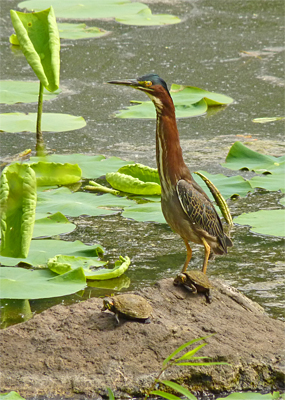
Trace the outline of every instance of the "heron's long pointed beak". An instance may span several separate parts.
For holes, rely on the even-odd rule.
[[[119,85],[130,86],[136,88],[138,88],[140,86],[139,82],[135,79],[131,79],[127,80],[117,80],[109,81],[106,83]]]

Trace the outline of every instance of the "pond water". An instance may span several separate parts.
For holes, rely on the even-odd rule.
[[[75,41],[63,40],[61,50],[61,83],[62,93],[57,99],[44,103],[44,112],[59,112],[84,116],[88,125],[81,130],[61,133],[45,133],[44,137],[49,151],[59,153],[83,153],[116,156],[155,167],[155,120],[120,120],[113,117],[115,111],[129,105],[129,100],[147,100],[143,94],[123,87],[107,85],[107,80],[133,78],[155,71],[169,83],[187,84],[230,96],[236,100],[230,106],[209,112],[205,115],[195,118],[178,120],[178,124],[185,161],[192,171],[201,170],[228,175],[252,176],[252,173],[234,172],[221,166],[231,145],[238,139],[254,150],[276,156],[284,154],[284,126],[281,121],[265,124],[254,124],[252,118],[282,116],[284,112],[284,93],[283,66],[284,59],[283,12],[283,1],[202,0],[183,1],[147,1],[153,13],[167,13],[179,16],[183,20],[180,24],[156,27],[146,27],[122,25],[114,21],[92,20],[84,21],[90,26],[97,26],[112,32],[101,39],[88,39]],[[129,255],[132,263],[126,275],[118,280],[117,288],[134,290],[162,278],[173,276],[181,270],[185,257],[185,247],[183,242],[168,226],[130,221],[117,216],[108,217],[76,219],[77,228],[74,233],[63,236],[64,240],[80,240],[86,244],[100,243],[105,249],[105,258],[113,262],[120,255]],[[235,226],[231,234],[234,244],[227,256],[219,257],[209,263],[208,270],[209,277],[220,277],[263,306],[272,317],[284,319],[285,283],[284,241],[279,238],[262,236],[251,233],[248,227]],[[17,8],[17,0],[1,0],[1,79],[34,80],[34,74],[19,51],[14,51],[9,44],[8,37],[13,31],[8,10]],[[262,209],[276,209],[283,194],[259,190],[245,198],[230,201],[229,205],[233,216]],[[35,147],[35,135],[27,133],[1,133],[1,147],[0,154],[2,158]],[[33,310],[39,311],[59,302],[69,303],[83,300],[78,294],[66,298],[31,302]],[[10,106],[1,105],[1,112],[35,112],[36,104],[17,104]],[[82,298],[112,294],[115,289],[97,288],[91,283]],[[203,258],[203,248],[194,244],[191,268],[201,267]]]

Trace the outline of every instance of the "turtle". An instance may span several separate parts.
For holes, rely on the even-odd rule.
[[[124,319],[134,320],[139,322],[150,323],[150,317],[152,313],[152,308],[146,299],[139,295],[131,294],[123,294],[103,299],[103,306],[102,311],[109,310],[115,313],[116,320],[119,324],[119,317],[126,318]]]
[[[212,286],[206,274],[205,275],[202,271],[196,270],[190,270],[183,273],[179,273],[176,277],[173,282],[175,286],[180,285],[182,285],[189,289],[195,294],[198,292],[201,292],[205,294],[206,300],[210,304],[212,300],[210,293],[210,288],[212,288]]]

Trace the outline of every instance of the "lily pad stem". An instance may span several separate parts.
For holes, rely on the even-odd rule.
[[[42,156],[46,154],[44,142],[41,127],[42,116],[43,102],[43,93],[44,87],[41,81],[40,83],[39,93],[38,100],[38,110],[37,114],[36,133],[36,155],[38,156]]]

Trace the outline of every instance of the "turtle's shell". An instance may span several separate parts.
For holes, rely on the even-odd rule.
[[[133,294],[121,294],[123,295],[118,295],[110,298],[104,299],[104,308],[131,319],[140,319],[144,320],[149,318],[152,312],[152,308],[146,299],[141,296]]]
[[[196,287],[198,291],[203,291],[203,289],[210,289],[212,286],[206,274],[205,275],[202,271],[196,270],[190,270],[183,273],[178,274],[176,278],[174,280],[174,284],[177,285],[184,285],[189,286],[192,284]]]
[[[195,286],[197,285],[201,287],[206,289],[210,289],[212,286],[206,274],[205,275],[202,271],[196,270],[185,271],[184,275],[186,275],[186,280],[185,284],[189,283],[193,283]]]

